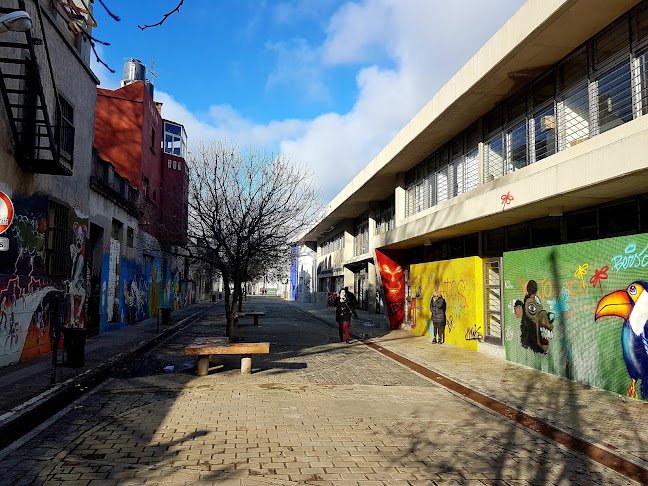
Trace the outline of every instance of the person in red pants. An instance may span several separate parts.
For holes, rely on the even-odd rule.
[[[348,344],[350,340],[349,328],[351,317],[358,318],[355,308],[355,302],[348,297],[346,289],[342,289],[334,301],[334,305],[336,309],[336,321],[338,322],[339,328],[340,341],[344,341]]]

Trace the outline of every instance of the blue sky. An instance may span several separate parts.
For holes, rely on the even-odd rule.
[[[106,0],[110,9],[122,19],[119,23],[109,18],[99,3],[95,1],[95,14],[99,24],[93,35],[112,44],[98,49],[103,60],[117,71],[114,75],[93,61],[92,66],[105,88],[118,88],[125,58],[136,57],[150,67],[152,56],[155,61],[156,100],[163,102],[163,116],[186,125],[190,148],[199,143],[223,140],[243,146],[253,145],[269,152],[284,152],[296,163],[307,163],[311,168],[327,202],[333,198],[392,138],[522,5],[523,0],[353,0],[186,0],[179,13],[170,16],[162,26],[142,31],[136,25],[156,22],[176,5],[178,0]]]

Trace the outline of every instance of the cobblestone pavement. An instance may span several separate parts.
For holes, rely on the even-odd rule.
[[[1,484],[129,485],[146,484],[287,485],[297,484],[374,485],[462,484],[473,485],[619,485],[632,483],[622,476],[482,408],[420,376],[358,342],[338,343],[337,330],[276,299],[254,297],[247,307],[267,311],[259,326],[241,323],[238,332],[247,341],[270,341],[270,355],[253,357],[253,375],[239,374],[240,359],[231,355],[219,361],[208,376],[197,379],[192,368],[196,360],[183,356],[183,349],[195,336],[220,335],[223,331],[222,318],[208,315],[78,402],[20,443],[0,453]],[[158,372],[166,366],[173,366],[174,372]]]

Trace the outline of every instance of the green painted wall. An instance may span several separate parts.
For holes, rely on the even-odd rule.
[[[602,316],[597,320],[595,316],[598,303],[603,297],[616,291],[625,291],[634,281],[648,281],[648,234],[630,236],[505,253],[503,258],[504,280],[504,314],[506,359],[550,373],[627,395],[631,381],[623,356],[621,334],[624,317]],[[526,326],[533,333],[538,325],[549,328],[553,326],[546,351],[536,344],[527,342],[523,347],[523,319]],[[531,279],[537,283],[537,298],[530,297],[535,304],[525,313],[524,306],[516,308],[516,300],[524,301]],[[639,392],[638,398],[648,399],[648,376],[644,393]],[[551,323],[552,312],[555,316]],[[541,307],[547,314],[542,314]]]

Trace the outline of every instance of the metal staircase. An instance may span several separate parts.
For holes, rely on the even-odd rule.
[[[17,0],[14,7],[0,6],[0,15],[17,10],[26,10],[32,18],[32,28],[26,32],[13,32],[0,35],[0,90],[9,128],[12,134],[15,156],[23,171],[42,174],[71,175],[73,163],[71,154],[61,152],[61,141],[72,138],[74,128],[61,116],[58,96],[54,79],[38,0]]]

